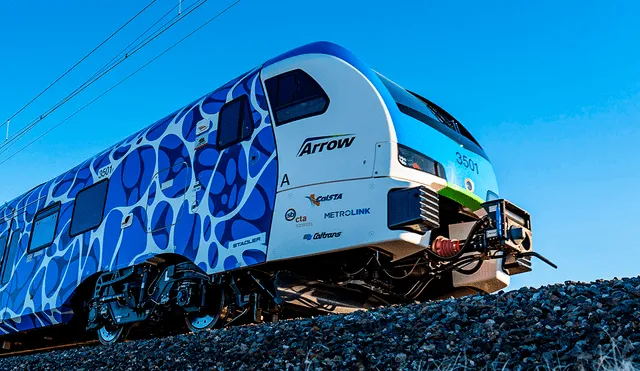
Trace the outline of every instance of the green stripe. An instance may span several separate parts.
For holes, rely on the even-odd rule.
[[[446,187],[439,191],[439,195],[446,197],[474,211],[475,211],[481,208],[482,203],[484,203],[483,199],[471,192],[470,192],[465,189],[454,184],[448,182]]]

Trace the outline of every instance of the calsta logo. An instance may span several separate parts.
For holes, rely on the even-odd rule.
[[[300,157],[325,151],[332,151],[338,149],[347,148],[351,146],[355,139],[355,134],[343,134],[337,135],[307,138],[305,140],[300,148],[297,156]]]
[[[323,202],[329,201],[340,200],[342,199],[342,193],[338,194],[334,194],[323,196],[317,196],[314,194],[309,194],[311,195],[304,197],[309,200],[313,205],[318,206]]]

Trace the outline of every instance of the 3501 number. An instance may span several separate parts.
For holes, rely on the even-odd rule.
[[[462,165],[474,172],[478,173],[479,175],[479,165],[465,155],[460,154],[462,153],[456,152],[457,160],[458,164]]]
[[[109,177],[112,174],[113,170],[113,165],[109,165],[103,168],[98,171],[98,179],[101,179]]]

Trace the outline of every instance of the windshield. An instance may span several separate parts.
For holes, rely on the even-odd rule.
[[[454,137],[460,136],[473,143],[481,150],[481,146],[479,144],[466,128],[465,128],[454,118],[443,109],[427,99],[405,89],[399,85],[382,75],[377,73],[382,82],[389,91],[401,112],[427,124],[453,139],[458,139]]]

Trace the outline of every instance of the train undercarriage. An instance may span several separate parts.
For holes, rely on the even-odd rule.
[[[188,330],[196,332],[234,324],[251,323],[324,313],[342,313],[384,305],[429,300],[447,296],[458,296],[484,290],[479,285],[455,286],[455,275],[474,276],[487,262],[499,262],[501,270],[510,275],[530,271],[530,258],[537,257],[552,265],[547,259],[532,251],[529,215],[503,199],[483,204],[484,212],[479,216],[444,198],[439,201],[438,227],[429,230],[431,242],[427,249],[399,258],[383,248],[366,247],[288,261],[269,263],[258,267],[207,276],[190,261],[176,261],[174,257],[159,256],[142,265],[104,274],[97,279],[92,298],[85,303],[87,330],[96,331],[102,344],[113,344],[125,336],[128,328],[142,324],[160,326],[183,321]]]
[[[478,285],[456,286],[456,275],[473,276],[486,264],[499,262],[500,270],[510,275],[530,271],[530,258],[537,257],[549,264],[553,264],[532,250],[529,218],[527,213],[504,200],[491,201],[483,205],[485,212],[481,217],[469,212],[456,203],[441,199],[438,227],[428,230],[431,234],[429,247],[407,256],[399,257],[380,247],[364,247],[288,261],[268,263],[257,267],[211,275],[207,275],[191,262],[174,255],[157,256],[141,265],[101,274],[76,295],[74,319],[79,329],[96,334],[102,344],[111,345],[126,338],[131,329],[144,328],[144,336],[156,336],[172,332],[203,331],[219,327],[328,313],[343,313],[380,306],[464,295],[487,290]],[[5,339],[3,349],[11,346],[13,340]]]

